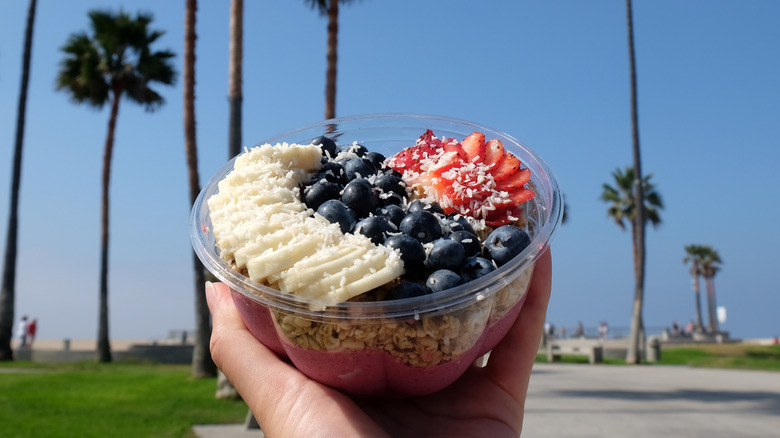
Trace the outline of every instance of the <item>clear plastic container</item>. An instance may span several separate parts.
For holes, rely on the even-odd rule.
[[[321,310],[312,310],[305,298],[281,292],[245,277],[221,259],[211,229],[207,199],[217,191],[217,185],[232,169],[233,161],[228,162],[206,185],[194,204],[190,226],[192,242],[196,253],[208,270],[232,289],[234,300],[247,327],[258,340],[313,379],[354,396],[400,397],[427,394],[440,390],[452,383],[478,358],[490,351],[505,335],[514,322],[523,304],[535,262],[547,247],[562,215],[561,196],[555,179],[547,165],[532,151],[507,134],[469,122],[427,115],[390,114],[362,116],[329,120],[272,138],[264,142],[272,144],[280,142],[308,144],[317,136],[328,135],[341,146],[357,142],[388,157],[412,145],[426,129],[431,129],[437,137],[462,139],[476,131],[484,133],[487,139],[500,138],[506,150],[517,156],[533,172],[528,187],[536,193],[535,197],[524,204],[523,212],[532,242],[523,252],[491,274],[447,291],[419,297],[389,301],[339,303]]]

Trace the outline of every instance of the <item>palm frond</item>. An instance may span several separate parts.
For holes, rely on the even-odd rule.
[[[101,10],[94,10],[89,12],[90,23],[92,34],[82,33],[73,34],[62,49],[67,55],[61,63],[61,69],[57,80],[58,88],[68,90],[76,102],[88,101],[94,105],[101,106],[108,101],[112,90],[143,106],[148,111],[153,111],[161,106],[165,101],[158,92],[150,88],[150,84],[157,82],[167,85],[172,84],[177,76],[170,61],[176,55],[169,50],[153,51],[150,45],[165,32],[148,29],[152,19],[152,14],[138,13],[133,17],[124,12],[115,13]]]
[[[60,61],[60,68],[56,80],[56,87],[60,90],[68,90],[71,94],[71,98],[78,103],[88,103],[97,107],[102,107],[108,100],[110,87],[103,74],[101,67],[102,63],[98,49],[86,33],[81,32],[71,35],[61,49],[67,56]]]
[[[604,183],[602,187],[601,200],[610,204],[607,213],[621,228],[625,229],[624,221],[633,222],[636,212],[634,189],[634,169],[629,166],[623,169],[617,168],[612,174],[614,186]],[[646,221],[651,223],[655,227],[661,223],[660,211],[663,207],[662,199],[651,180],[652,174],[649,174],[642,179],[642,186],[644,190],[644,200],[646,216]]]

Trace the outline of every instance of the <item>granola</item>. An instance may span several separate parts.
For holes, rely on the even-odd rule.
[[[273,311],[279,331],[285,341],[297,347],[318,351],[338,352],[368,349],[383,350],[404,364],[416,367],[429,367],[438,365],[458,358],[473,348],[485,330],[503,318],[525,295],[531,279],[532,267],[525,270],[515,279],[493,294],[482,298],[478,294],[476,300],[467,307],[451,313],[422,315],[416,318],[400,322],[388,320],[357,324],[352,321],[316,321],[278,311]]]

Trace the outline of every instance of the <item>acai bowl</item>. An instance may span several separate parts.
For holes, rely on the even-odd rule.
[[[535,262],[546,249],[562,217],[561,194],[551,170],[537,154],[507,134],[470,122],[428,115],[390,114],[331,119],[271,138],[233,158],[208,181],[193,206],[190,228],[194,250],[207,269],[231,288],[233,299],[247,328],[262,343],[312,379],[357,397],[401,397],[427,394],[441,390],[461,376],[475,360],[489,352],[506,335],[524,303]]]

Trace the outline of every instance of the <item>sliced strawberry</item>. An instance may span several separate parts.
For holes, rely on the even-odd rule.
[[[504,160],[505,154],[505,150],[501,141],[497,139],[493,139],[486,142],[486,146],[484,164],[490,168],[496,168]]]
[[[435,137],[431,130],[428,130],[417,140],[416,145],[405,149],[389,159],[387,163],[389,167],[402,173],[410,171],[419,173],[422,165],[422,160],[435,156],[440,152],[441,141]]]
[[[420,172],[421,160],[432,153],[428,146],[417,145],[403,150],[388,160],[388,166],[401,173],[408,171]]]
[[[535,192],[529,189],[525,188],[521,188],[510,192],[509,198],[518,205],[523,203],[535,197]]]
[[[452,138],[450,139],[445,140],[447,141],[441,141],[440,139],[440,146],[443,150],[448,151],[456,151],[460,153],[462,153],[462,146],[456,139]]]
[[[527,168],[519,169],[519,170],[505,179],[497,183],[498,188],[503,190],[510,191],[523,187],[530,179],[531,175],[531,171]]]
[[[491,211],[485,219],[485,223],[490,226],[494,228],[500,227],[500,226],[513,223],[519,218],[522,213],[519,208],[514,210],[497,210]]]
[[[465,158],[467,162],[474,163],[479,163],[484,160],[486,149],[485,137],[483,133],[475,132],[466,137],[461,143],[461,144],[466,156]]]
[[[462,166],[463,162],[459,155],[455,150],[450,152],[445,152],[439,155],[436,162],[431,165],[426,171],[432,176],[440,177],[445,172],[453,168]]]
[[[496,169],[491,172],[495,181],[499,183],[507,179],[520,170],[521,162],[519,159],[509,152],[506,152],[504,159],[501,163]]]
[[[423,144],[431,144],[432,140],[437,140],[432,130],[428,129],[427,129],[425,133],[424,133],[418,138],[417,143],[418,145]]]
[[[485,223],[493,228],[503,225],[515,222],[522,214],[522,209],[521,205],[525,202],[533,198],[535,194],[531,189],[522,188],[508,193],[507,197],[493,202],[495,209],[489,212],[485,218]]]
[[[460,143],[453,139],[443,141],[435,137],[432,132],[427,131],[420,138],[415,146],[404,151],[387,161],[407,166],[403,169],[394,168],[401,171],[417,169],[418,175],[411,175],[416,185],[424,187],[427,193],[436,198],[446,213],[457,213],[484,220],[487,225],[494,227],[515,222],[522,214],[521,204],[534,197],[534,192],[524,187],[530,179],[531,173],[530,169],[522,167],[522,162],[515,156],[504,148],[500,140],[494,139],[486,142],[484,134],[476,132],[468,136]],[[419,163],[425,158],[425,163]]]

